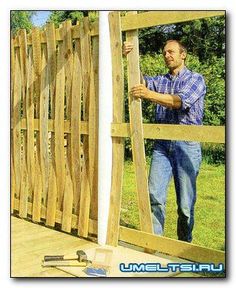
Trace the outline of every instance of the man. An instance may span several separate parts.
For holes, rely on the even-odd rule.
[[[187,141],[156,140],[154,146],[149,177],[149,189],[154,229],[155,234],[162,235],[164,231],[165,211],[168,185],[172,176],[174,177],[177,204],[178,208],[177,234],[179,240],[190,242],[192,241],[192,233],[194,222],[194,207],[196,200],[196,181],[201,162],[201,150],[200,143]],[[185,61],[187,54],[186,48],[177,40],[170,40],[165,43],[163,50],[163,55],[165,63],[169,70],[169,74],[154,77],[144,76],[145,84],[138,84],[131,89],[131,96],[149,100],[157,104],[156,111],[156,122],[162,124],[202,125],[204,98],[206,92],[206,88],[204,80],[200,74],[192,72],[186,68]],[[125,42],[123,48],[123,54],[126,55],[133,49],[131,43]]]

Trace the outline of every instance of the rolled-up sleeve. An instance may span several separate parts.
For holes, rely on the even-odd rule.
[[[204,97],[206,93],[206,87],[204,79],[200,74],[195,73],[188,79],[186,79],[184,84],[181,88],[176,94],[181,98],[182,104],[181,109],[184,110],[191,108],[191,107],[200,97]]]
[[[143,77],[145,81],[146,87],[150,90],[157,92],[158,91],[158,87],[159,81],[160,76],[152,77],[144,75]]]

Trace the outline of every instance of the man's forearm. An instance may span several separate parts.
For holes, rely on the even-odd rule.
[[[174,109],[178,109],[181,108],[182,102],[181,103],[181,98],[177,95],[165,94],[159,93],[149,90],[147,94],[147,97],[143,97],[146,99],[161,105],[166,107]]]
[[[138,84],[131,88],[131,95],[134,97],[145,99],[161,105],[166,107],[174,109],[178,109],[181,108],[182,104],[181,98],[177,95],[166,94],[162,93],[155,92],[150,90],[142,84]]]

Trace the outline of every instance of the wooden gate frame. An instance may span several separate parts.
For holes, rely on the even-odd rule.
[[[130,123],[123,123],[124,117],[124,88],[122,58],[122,31],[126,33],[127,40],[133,42],[134,46],[133,50],[128,56],[128,76],[129,88],[140,82],[139,76],[138,29],[152,26],[172,24],[182,22],[211,17],[225,15],[225,11],[156,11],[137,14],[130,12],[125,17],[120,17],[119,12],[112,12],[109,16],[112,57],[113,79],[113,122],[111,126],[111,134],[113,141],[113,155],[112,184],[107,243],[116,246],[119,240],[143,247],[155,250],[175,256],[198,262],[221,263],[225,263],[225,252],[200,246],[169,238],[152,234],[149,199],[147,191],[147,179],[145,158],[143,153],[144,149],[144,138],[194,141],[220,143],[225,143],[225,130],[224,126],[194,126],[150,124],[142,124],[141,100],[130,99],[129,105],[130,113]],[[131,137],[134,160],[140,219],[145,219],[141,224],[141,231],[124,227],[119,225],[120,217],[122,187],[124,160],[123,156],[124,152],[124,137]]]

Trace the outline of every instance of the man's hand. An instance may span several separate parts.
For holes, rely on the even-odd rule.
[[[149,95],[151,91],[145,87],[146,86],[142,84],[138,84],[131,88],[131,92],[130,90],[131,96],[138,98],[149,99]]]
[[[126,54],[129,54],[133,49],[133,44],[129,42],[125,41],[123,44],[122,51],[123,55],[126,56],[128,55]]]

